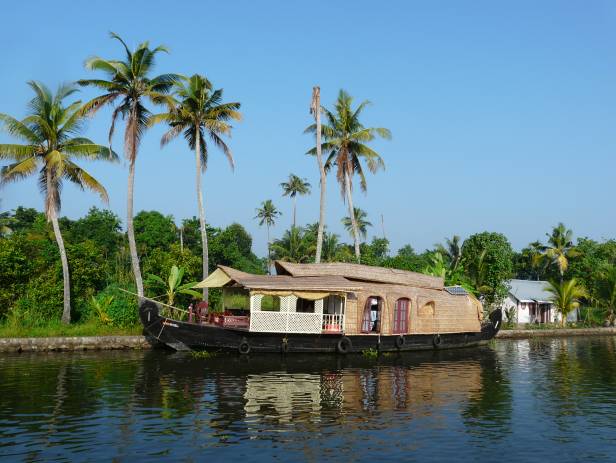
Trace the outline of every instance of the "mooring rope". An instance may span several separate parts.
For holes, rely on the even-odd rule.
[[[130,291],[126,290],[122,288],[116,288],[119,290],[132,295],[148,300],[160,305],[189,314],[190,314],[190,312],[186,310],[163,303],[154,299],[143,296],[139,296],[139,295]]]

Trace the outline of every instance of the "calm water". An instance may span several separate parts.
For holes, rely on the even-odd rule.
[[[0,460],[11,461],[162,461],[219,461],[237,457],[237,462],[274,460],[409,461],[561,461],[616,461],[616,337],[497,342],[496,347],[388,357],[375,362],[361,358],[307,357],[251,357],[223,356],[199,361],[189,356],[159,352],[130,352],[0,355]]]

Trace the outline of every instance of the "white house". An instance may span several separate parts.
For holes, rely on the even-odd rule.
[[[549,282],[543,281],[523,280],[513,279],[508,281],[509,292],[503,303],[501,308],[505,311],[515,307],[516,313],[516,323],[555,323],[560,321],[560,314],[552,302],[550,302],[551,295],[546,288]],[[567,321],[573,322],[577,321],[577,315],[575,310],[567,316]]]

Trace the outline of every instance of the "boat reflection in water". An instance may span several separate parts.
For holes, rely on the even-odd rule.
[[[244,408],[247,418],[263,417],[269,419],[276,417],[282,422],[295,421],[299,418],[318,420],[322,411],[352,414],[360,411],[426,411],[432,406],[443,406],[449,403],[460,403],[478,397],[482,389],[481,363],[475,360],[469,360],[413,366],[377,366],[369,368],[353,368],[338,372],[325,371],[318,374],[292,373],[270,373],[247,376],[244,397],[246,401]]]
[[[510,408],[511,393],[507,379],[502,375],[494,350],[481,348],[475,351],[415,353],[382,358],[378,361],[359,358],[333,358],[329,356],[270,356],[247,359],[235,356],[216,357],[208,360],[197,360],[186,354],[153,355],[146,361],[156,363],[145,370],[156,372],[156,376],[146,379],[155,383],[149,387],[148,397],[165,396],[164,389],[169,386],[167,378],[173,378],[173,391],[180,391],[185,410],[203,407],[202,394],[211,397],[206,407],[211,420],[209,424],[228,440],[238,435],[275,439],[277,433],[317,430],[344,434],[364,425],[371,429],[389,427],[392,413],[405,422],[428,419],[436,428],[453,413],[474,429],[476,423],[488,423],[488,428],[507,426]],[[166,402],[172,403],[176,414],[181,405],[167,397]],[[162,388],[157,395],[151,389]]]

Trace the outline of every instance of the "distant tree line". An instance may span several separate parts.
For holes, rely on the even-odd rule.
[[[388,239],[375,237],[369,242],[360,242],[362,264],[409,270],[443,277],[447,285],[462,285],[482,299],[486,307],[498,304],[507,293],[507,280],[513,278],[549,280],[557,288],[572,282],[584,292],[575,296],[586,306],[596,307],[598,322],[613,321],[616,290],[616,239],[600,242],[580,237],[574,245],[571,240],[558,240],[564,234],[571,238],[569,230],[559,225],[548,236],[545,244],[532,243],[519,252],[513,251],[507,237],[498,233],[485,232],[472,235],[463,241],[456,236],[421,252],[416,252],[409,243],[392,253]],[[62,315],[63,299],[62,270],[52,228],[43,213],[31,208],[19,207],[13,211],[1,214],[0,263],[0,320],[36,325],[59,319]],[[71,272],[75,320],[84,320],[99,316],[94,301],[106,301],[110,295],[114,298],[106,309],[113,323],[121,324],[137,323],[136,299],[117,289],[135,290],[127,238],[120,219],[114,212],[93,207],[85,216],[76,220],[60,217],[59,223],[64,232],[68,261]],[[134,218],[136,244],[142,262],[145,295],[161,299],[168,288],[161,287],[160,280],[167,281],[175,268],[182,270],[184,285],[202,278],[202,244],[199,218],[184,219],[178,227],[173,218],[156,211],[140,211]],[[268,272],[268,258],[258,258],[252,251],[252,237],[240,224],[234,223],[225,228],[208,227],[210,272],[218,265],[226,265],[251,273]],[[272,242],[270,258],[305,263],[314,262],[318,223],[303,227],[293,226]],[[325,229],[322,253],[322,262],[356,262],[354,244],[341,241],[339,236]],[[174,299],[176,305],[186,306],[195,296],[179,292]],[[211,301],[215,307],[221,295],[212,290]],[[561,255],[567,256],[567,264],[563,270]]]

